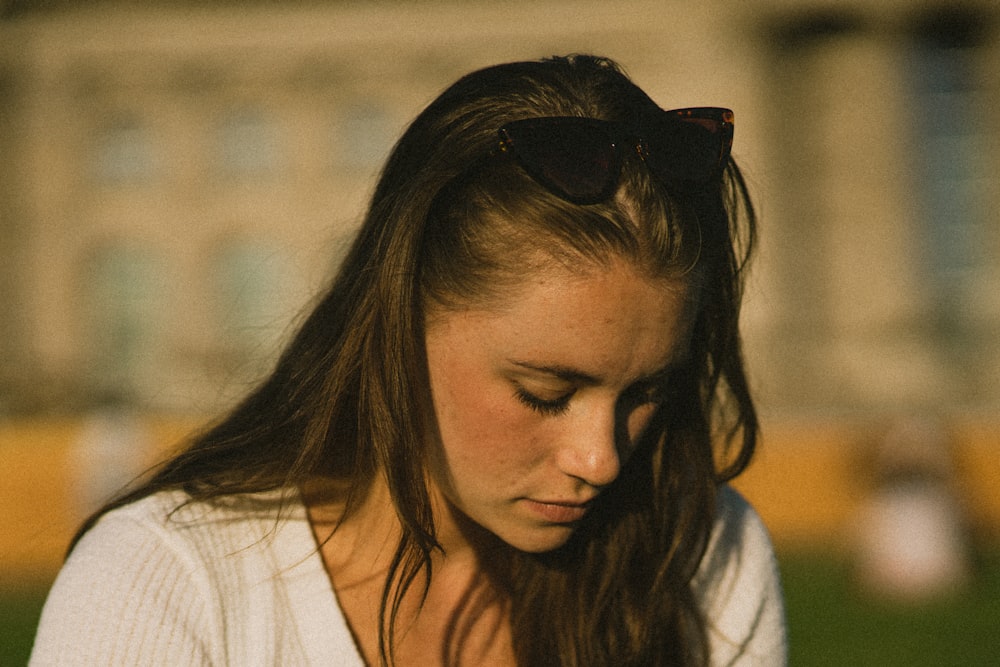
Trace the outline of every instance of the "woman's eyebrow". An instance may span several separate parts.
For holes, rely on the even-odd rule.
[[[550,375],[564,381],[582,385],[596,385],[602,383],[602,378],[567,366],[538,364],[512,359],[510,363],[518,367],[535,372]],[[636,383],[657,383],[667,379],[671,375],[675,373],[678,368],[683,366],[689,361],[689,357],[686,353],[679,358],[670,360],[665,366],[648,375],[637,378]]]
[[[560,365],[549,365],[539,364],[511,359],[509,361],[512,365],[535,372],[550,375],[564,381],[578,384],[591,385],[599,384],[601,380],[599,377],[568,367]]]

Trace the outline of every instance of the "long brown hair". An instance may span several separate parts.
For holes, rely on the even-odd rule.
[[[386,162],[362,228],[334,281],[262,385],[139,488],[113,502],[84,526],[81,534],[104,512],[166,488],[182,488],[196,501],[304,484],[319,477],[348,482],[348,512],[378,473],[386,479],[403,531],[383,592],[379,644],[383,662],[390,663],[396,611],[406,589],[430,568],[430,554],[438,547],[424,474],[424,434],[429,431],[422,327],[425,303],[447,306],[489,301],[525,274],[529,248],[551,257],[601,263],[622,256],[653,275],[683,275],[697,287],[698,309],[689,364],[671,380],[672,399],[657,413],[639,448],[570,542],[553,553],[532,556],[509,549],[498,570],[510,595],[513,642],[519,662],[525,665],[701,665],[708,660],[704,623],[689,584],[703,555],[713,520],[716,486],[744,469],[754,450],[757,423],[743,368],[738,327],[743,270],[754,238],[754,216],[740,172],[730,161],[719,184],[690,193],[668,191],[636,159],[625,164],[618,193],[608,201],[588,206],[572,205],[546,192],[503,156],[493,154],[498,126],[519,118],[560,115],[623,121],[655,104],[610,61],[585,55],[492,66],[465,76],[432,102],[409,127]]]

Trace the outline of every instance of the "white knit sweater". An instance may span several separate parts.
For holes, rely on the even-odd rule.
[[[163,492],[107,514],[77,545],[53,586],[43,612],[30,665],[204,665],[265,666],[321,665],[364,666],[326,573],[301,500],[289,491],[280,517],[274,495],[234,499],[226,506],[182,505],[186,497],[180,492]],[[726,489],[720,496],[720,508],[708,552],[695,583],[708,619],[713,665],[785,665],[786,643],[780,583],[768,535],[755,512],[733,491]]]

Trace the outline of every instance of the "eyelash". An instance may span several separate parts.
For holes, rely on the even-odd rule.
[[[569,406],[569,402],[576,391],[570,392],[565,395],[553,400],[545,400],[533,394],[522,388],[518,388],[515,393],[516,398],[523,404],[537,413],[548,416],[557,416],[566,412]],[[642,389],[630,392],[632,399],[636,405],[648,403],[657,403],[662,405],[669,399],[669,390],[661,384]]]
[[[532,410],[541,414],[549,416],[554,416],[562,414],[568,409],[570,399],[575,392],[571,392],[554,400],[545,400],[538,397],[522,388],[518,388],[515,393],[516,398],[523,404]]]

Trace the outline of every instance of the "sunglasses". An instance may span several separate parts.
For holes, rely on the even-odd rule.
[[[633,127],[613,122],[581,117],[542,117],[513,121],[499,129],[500,151],[512,154],[524,170],[542,186],[564,199],[577,204],[592,204],[608,199],[616,189],[626,151],[634,150],[658,179],[666,185],[691,188],[710,183],[719,176],[728,158],[732,144],[734,115],[730,109],[705,107],[663,111]]]

